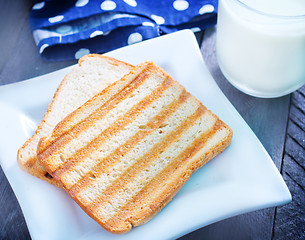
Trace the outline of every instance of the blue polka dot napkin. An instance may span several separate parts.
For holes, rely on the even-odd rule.
[[[34,38],[38,48],[39,52],[44,59],[52,61],[73,59],[77,59],[88,53],[103,53],[124,46],[155,37],[183,29],[190,29],[194,31],[199,31],[216,24],[217,4],[217,0],[164,0],[160,1],[146,0],[81,0],[75,1],[67,0],[63,1],[53,0],[38,1],[33,7],[30,16],[30,23]]]

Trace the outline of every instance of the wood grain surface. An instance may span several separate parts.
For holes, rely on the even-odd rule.
[[[281,172],[286,183],[291,193],[293,199],[291,203],[276,209],[273,233],[273,238],[282,240],[291,239],[305,239],[305,85],[302,88],[292,93],[287,131],[283,159],[281,168]]]
[[[201,47],[202,54],[212,75],[224,93],[246,121],[260,140],[274,161],[277,167],[281,172],[293,196],[293,201],[289,204],[276,208],[270,208],[241,215],[224,220],[200,229],[179,239],[191,239],[305,239],[305,210],[304,206],[305,194],[305,87],[288,96],[272,99],[262,99],[248,96],[237,90],[230,85],[222,74],[217,63],[215,51],[216,32],[214,27],[202,34],[197,34],[197,39]],[[45,62],[40,57],[31,34],[28,22],[28,15],[34,1],[30,0],[16,0],[12,1],[0,0],[0,49],[1,53],[0,64],[0,85],[20,81],[54,71],[77,62],[76,60],[60,62]],[[0,239],[31,239],[22,212],[11,188],[1,168],[0,169]],[[2,112],[0,117],[4,117]]]

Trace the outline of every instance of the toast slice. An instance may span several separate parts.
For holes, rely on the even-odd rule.
[[[168,203],[194,172],[219,153],[223,151],[230,143],[232,136],[232,130],[215,115],[205,107],[162,69],[150,61],[139,65],[120,80],[106,88],[68,116],[56,126],[51,136],[40,140],[37,150],[38,159],[45,168],[56,180],[60,181],[66,191],[83,209],[90,216],[107,230],[113,233],[126,233],[134,226],[140,225],[148,221]]]
[[[109,85],[118,80],[134,68],[133,66],[124,62],[111,58],[96,54],[91,54],[83,57],[79,60],[79,64],[64,78],[54,95],[53,99],[46,112],[34,135],[26,141],[18,151],[17,158],[19,166],[24,170],[29,173],[50,183],[60,186],[60,184],[54,180],[40,164],[37,160],[36,152],[39,139],[44,136],[49,136],[52,132],[53,128],[66,116],[99,92]]]

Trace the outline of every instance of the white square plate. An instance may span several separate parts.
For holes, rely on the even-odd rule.
[[[135,228],[125,235],[114,235],[107,232],[81,210],[69,197],[64,191],[32,176],[19,169],[16,160],[17,150],[34,132],[45,112],[55,90],[65,74],[70,71],[71,67],[25,81],[0,87],[0,111],[2,116],[0,120],[0,163],[18,199],[24,214],[32,239],[160,239],[177,238],[194,230],[220,220],[239,214],[259,209],[288,203],[291,199],[290,193],[276,167],[264,148],[249,127],[220,90],[208,71],[203,60],[195,38],[191,31],[186,30],[157,38],[116,50],[107,54],[132,64],[136,64],[148,60],[152,60],[166,70],[173,77],[232,128],[234,133],[231,145],[221,154],[196,172],[169,204],[164,209],[145,225]]]

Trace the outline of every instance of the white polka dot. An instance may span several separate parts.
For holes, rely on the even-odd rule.
[[[63,15],[57,15],[59,16],[52,17],[47,20],[51,23],[53,23],[58,22],[62,20],[64,17]]]
[[[44,44],[40,47],[39,51],[40,55],[44,50],[45,48],[49,46],[48,44]]]
[[[111,31],[108,31],[103,34],[104,36],[109,35]]]
[[[38,10],[43,8],[45,4],[45,2],[39,2],[35,4],[32,8],[34,10]]]
[[[150,22],[144,22],[143,21],[142,26],[149,26],[153,27],[156,25],[154,23]]]
[[[103,31],[95,30],[97,31],[92,32],[90,36],[90,38],[94,38],[96,36],[103,35]]]
[[[75,59],[78,59],[84,56],[85,55],[89,54],[90,52],[90,50],[85,48],[82,48],[78,50],[75,54]]]
[[[196,32],[198,32],[202,30],[198,27],[193,27],[195,28],[191,28],[190,30],[195,33]]]
[[[142,39],[143,39],[141,34],[139,33],[131,33],[133,34],[129,35],[128,39],[128,43],[129,45],[134,43],[142,41]]]
[[[134,0],[124,0],[124,2],[133,7],[136,7],[137,6],[137,2]]]
[[[151,17],[156,23],[160,25],[163,24],[164,24],[165,21],[163,17],[155,15],[151,15]]]
[[[173,6],[177,11],[181,11],[185,10],[189,7],[189,3],[187,1],[183,0],[177,0],[173,2]]]
[[[101,7],[102,10],[108,11],[112,10],[116,8],[116,3],[110,0],[107,0],[103,2],[100,7]]]
[[[73,28],[69,25],[62,25],[58,27],[57,28],[56,30],[58,33],[65,34],[71,31],[72,29]]]
[[[75,5],[77,7],[82,7],[88,4],[89,0],[78,0]]]
[[[214,10],[214,6],[210,4],[205,4],[207,5],[202,6],[199,11],[199,14],[202,15],[206,13],[212,13]]]

